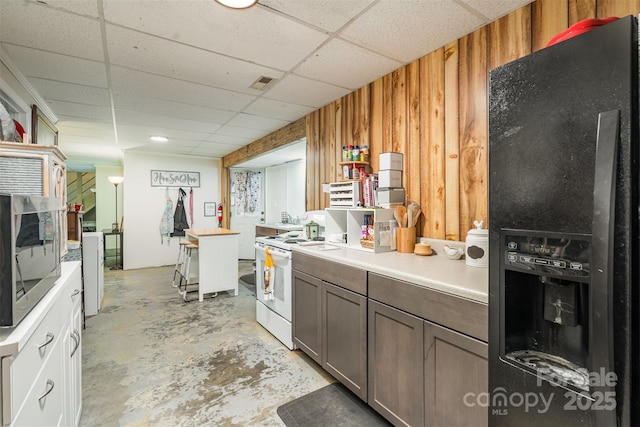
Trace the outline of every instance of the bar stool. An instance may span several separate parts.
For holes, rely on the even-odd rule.
[[[175,266],[172,284],[173,287],[177,287],[180,286],[176,282],[176,276],[180,274],[180,283],[182,280],[182,268],[185,258],[186,251],[185,246],[191,243],[191,242],[187,240],[183,240],[179,242],[179,251]]]
[[[199,282],[190,282],[190,271],[191,259],[194,250],[198,250],[199,246],[197,242],[193,242],[189,241],[184,246],[184,257],[181,269],[181,276],[179,284],[178,293],[182,296],[184,301],[187,302],[188,301],[187,296],[188,291],[187,288],[190,285],[195,285]],[[184,278],[184,284],[182,283]]]

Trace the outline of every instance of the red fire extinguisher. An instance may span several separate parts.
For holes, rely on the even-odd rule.
[[[221,228],[222,228],[223,209],[221,204],[219,204],[217,208],[218,227]]]

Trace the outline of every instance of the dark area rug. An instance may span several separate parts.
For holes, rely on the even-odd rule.
[[[239,277],[240,283],[242,285],[246,288],[255,293],[256,289],[255,278],[255,273],[250,273],[252,274],[246,274]]]
[[[240,280],[244,282],[248,285],[255,286],[255,273],[249,273],[251,274],[246,274],[240,277]]]
[[[382,417],[340,383],[336,382],[282,405],[277,408],[277,413],[288,427],[353,426],[374,427],[391,425]]]

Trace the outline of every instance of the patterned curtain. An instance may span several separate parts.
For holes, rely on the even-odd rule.
[[[261,204],[261,177],[260,172],[250,171],[242,171],[238,170],[232,172],[231,194],[232,202],[232,214],[236,216],[259,216],[263,210]]]

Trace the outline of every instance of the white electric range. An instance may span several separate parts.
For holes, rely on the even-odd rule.
[[[324,241],[318,240],[311,241],[305,238],[301,232],[295,231],[272,236],[265,236],[256,238],[255,245],[256,257],[256,320],[266,329],[290,349],[293,350],[292,329],[292,265],[291,260],[293,247],[297,245],[311,245],[324,244]],[[273,292],[264,294],[264,267],[267,249],[272,258],[274,266],[273,276],[270,280]]]

